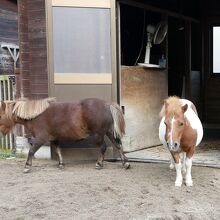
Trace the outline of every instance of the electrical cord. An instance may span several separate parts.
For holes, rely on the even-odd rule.
[[[142,40],[141,47],[137,58],[134,64],[134,66],[136,66],[141,54],[143,48],[144,38],[145,32],[145,28],[146,20],[145,22],[146,14],[146,10],[144,9],[143,8],[144,12],[144,20],[143,25]]]

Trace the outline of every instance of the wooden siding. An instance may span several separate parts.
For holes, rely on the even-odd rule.
[[[20,61],[21,81],[23,89],[23,93],[25,97],[38,98],[48,97],[48,83],[47,60],[46,32],[45,0],[21,0],[18,1],[19,21],[19,28],[20,50]]]
[[[0,45],[3,43],[7,43],[14,44],[18,45],[18,35],[17,14],[17,5],[16,1],[0,0]],[[14,65],[13,60],[10,54],[9,53],[8,49],[0,47],[0,74],[13,74],[14,72]]]

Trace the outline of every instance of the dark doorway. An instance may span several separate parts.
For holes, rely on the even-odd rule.
[[[185,48],[184,50],[185,44],[185,29],[184,22],[181,20],[175,18],[169,17],[168,22],[169,26],[168,37],[168,63],[169,61],[168,70],[168,95],[175,95],[181,97],[182,97],[184,81],[184,74],[185,68],[184,70],[185,62],[185,53],[184,55]]]

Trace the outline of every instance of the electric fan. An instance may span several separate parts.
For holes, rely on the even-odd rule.
[[[152,64],[150,64],[150,51],[152,46],[152,42],[155,44],[161,44],[165,37],[167,33],[168,29],[168,27],[167,22],[163,21],[161,21],[156,27],[150,24],[147,27],[147,41],[145,57],[144,63],[138,63],[138,65],[148,67],[158,67],[158,65]]]

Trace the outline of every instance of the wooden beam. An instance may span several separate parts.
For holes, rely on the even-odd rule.
[[[179,13],[164,9],[149,5],[149,4],[140,3],[132,0],[118,0],[119,3],[121,3],[132,6],[145,9],[151,11],[162,14],[165,14],[169,16],[184,20],[197,23],[199,23],[201,22],[197,19],[187,16],[183,15]]]
[[[191,99],[191,92],[192,94],[191,87],[191,73],[192,69],[191,64],[191,22],[187,21],[185,23],[185,80],[185,92],[186,98]]]

